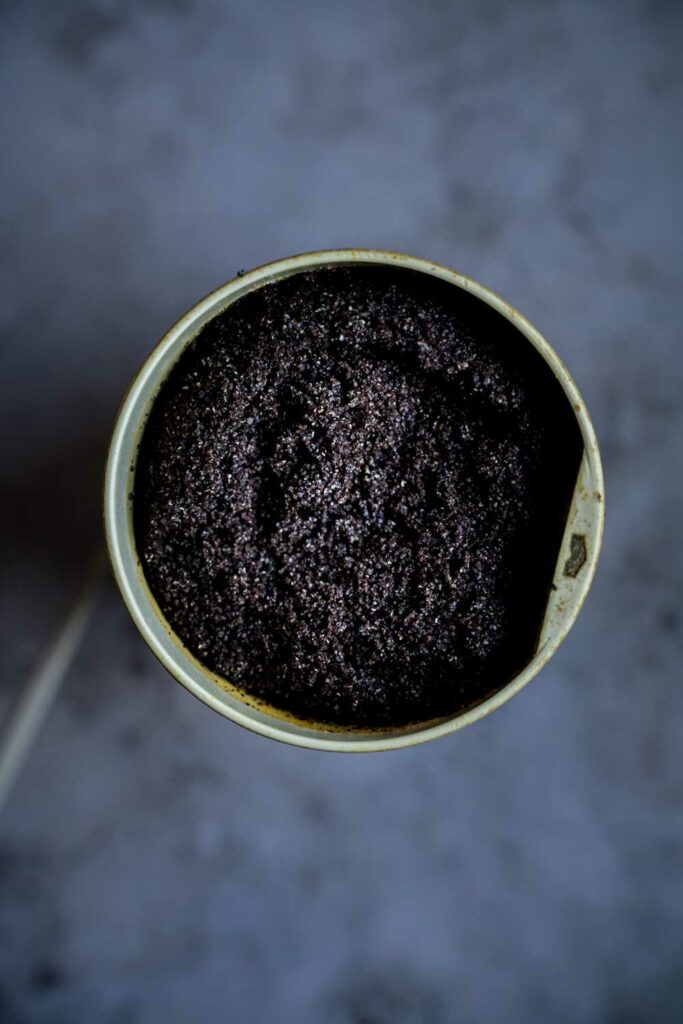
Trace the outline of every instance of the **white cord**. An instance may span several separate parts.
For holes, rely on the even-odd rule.
[[[54,701],[60,686],[82,641],[94,607],[101,577],[102,557],[98,554],[94,565],[57,634],[49,644],[36,668],[25,684],[0,738],[0,813]]]

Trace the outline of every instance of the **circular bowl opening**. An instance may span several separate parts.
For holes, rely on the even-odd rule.
[[[483,286],[443,266],[419,258],[377,250],[346,249],[304,254],[267,264],[231,280],[200,301],[173,326],[154,349],[130,387],[117,418],[106,467],[104,509],[106,540],[115,577],[131,616],[149,647],[175,679],[211,708],[240,725],[267,737],[300,746],[343,752],[377,751],[414,745],[446,735],[480,719],[507,701],[531,680],[554,653],[575,621],[590,587],[598,559],[604,520],[603,482],[599,451],[592,424],[577,388],[558,356],[534,327],[512,307]],[[572,409],[582,437],[583,452],[535,652],[524,668],[491,696],[464,711],[445,718],[399,728],[364,730],[307,722],[258,701],[202,665],[184,645],[163,616],[145,580],[136,548],[132,502],[137,452],[144,427],[159,389],[180,355],[208,322],[239,298],[264,285],[295,273],[345,264],[372,264],[405,268],[436,277],[476,297],[502,315],[534,347],[555,375]]]

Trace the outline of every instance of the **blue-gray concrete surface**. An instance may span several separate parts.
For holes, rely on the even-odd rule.
[[[673,2],[362,2],[150,2],[4,3],[0,33],[3,129],[0,315],[2,372],[2,707],[14,694],[59,616],[97,532],[102,451],[116,406],[131,375],[161,332],[195,299],[242,268],[298,251],[348,245],[388,247],[442,260],[491,286],[528,314],[565,358],[592,411],[606,463],[608,525],[601,567],[587,607],[563,649],[530,688],[494,716],[455,737],[412,751],[354,758],[284,748],[230,726],[175,685],[147,652],[110,585],[103,592],[91,632],[0,822],[0,1019],[9,1024],[150,1024],[329,1021],[335,1024],[666,1022],[681,1020],[683,921],[683,692],[681,667],[683,386],[681,235],[683,6]]]

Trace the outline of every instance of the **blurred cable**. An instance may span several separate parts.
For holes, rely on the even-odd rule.
[[[83,639],[96,602],[104,564],[103,554],[98,551],[83,583],[62,625],[48,646],[32,674],[22,688],[15,705],[0,736],[0,808],[1,812],[56,697],[63,680]]]

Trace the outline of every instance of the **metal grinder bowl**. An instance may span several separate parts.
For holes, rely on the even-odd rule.
[[[184,315],[159,342],[131,384],[116,421],[106,466],[104,512],[107,545],[115,577],[131,616],[150,648],[175,679],[211,708],[240,725],[268,737],[298,746],[342,752],[361,752],[394,749],[419,744],[454,732],[489,714],[521,690],[554,654],[574,623],[589,590],[599,556],[604,520],[603,479],[598,444],[586,407],[566,368],[545,339],[521,314],[487,288],[450,269],[424,259],[380,250],[344,249],[310,253],[279,260],[242,274],[215,290]],[[445,718],[399,728],[357,729],[305,721],[264,703],[207,669],[188,651],[164,617],[145,580],[136,549],[133,520],[135,467],[139,443],[154,400],[174,363],[207,323],[247,293],[290,275],[315,269],[350,264],[370,264],[404,268],[434,276],[477,297],[509,321],[540,354],[557,378],[574,413],[583,441],[583,452],[536,649],[523,669],[491,696],[476,705]]]

